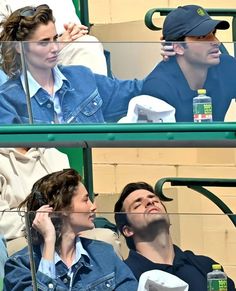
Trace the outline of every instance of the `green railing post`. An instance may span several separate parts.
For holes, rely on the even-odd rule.
[[[81,23],[89,27],[90,23],[89,25],[89,13],[88,4],[88,0],[80,0],[80,17]]]
[[[89,15],[88,4],[88,0],[73,0],[73,3],[75,7],[76,12],[78,16],[79,17],[82,24],[88,26],[89,28]]]
[[[84,176],[84,184],[89,194],[90,199],[93,201],[94,197],[93,186],[93,179],[92,154],[92,149],[90,148],[83,148],[83,152]]]
[[[80,173],[81,176],[84,176],[83,161],[83,152],[81,148],[71,147],[59,147],[58,150],[66,154],[68,157],[70,165],[70,167],[76,170]]]
[[[73,3],[75,7],[76,14],[77,14],[79,18],[81,18],[80,5],[79,0],[73,0]]]
[[[69,160],[70,166],[72,168],[78,171],[83,178],[85,187],[87,189],[91,199],[93,200],[93,179],[92,158],[92,152],[91,148],[84,148],[84,149],[76,147],[75,148],[67,147],[59,147],[58,150],[59,150],[67,155]]]
[[[171,186],[185,186],[203,195],[213,202],[223,213],[228,215],[229,219],[230,219],[236,228],[236,216],[226,204],[218,197],[209,190],[204,188],[203,186],[209,187],[213,186],[218,187],[236,187],[236,179],[225,179],[203,178],[190,178],[166,177],[168,178],[163,178],[157,181],[155,187],[155,192],[158,197],[163,201],[172,201],[173,199],[165,196],[163,192],[163,187],[166,182],[171,183]]]

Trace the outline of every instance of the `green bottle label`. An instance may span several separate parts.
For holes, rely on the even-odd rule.
[[[227,291],[227,280],[225,279],[211,279],[213,280],[208,280],[208,291]]]
[[[197,122],[212,121],[212,104],[210,103],[195,103],[193,107],[193,110],[194,122]]]
[[[194,114],[203,114],[212,115],[212,104],[210,103],[197,103],[195,104],[194,105]]]

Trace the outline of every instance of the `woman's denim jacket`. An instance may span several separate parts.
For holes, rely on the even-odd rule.
[[[143,81],[135,80],[120,80],[109,78],[105,76],[92,73],[90,69],[82,66],[59,67],[59,69],[66,78],[63,82],[63,85],[58,93],[63,116],[65,123],[94,123],[115,122],[125,115],[127,111],[128,104],[131,98],[135,96],[140,95],[142,87]],[[20,75],[17,78],[9,80],[0,87],[0,124],[25,123],[29,123],[26,96],[21,82]],[[50,98],[49,94],[41,87],[31,99],[31,104],[33,115],[33,119],[34,123],[54,123],[55,120],[54,105]]]
[[[109,291],[113,290],[120,291],[136,291],[138,284],[131,271],[128,267],[115,253],[111,245],[103,242],[84,238],[81,238],[82,245],[89,255],[89,258],[83,255],[76,265],[76,269],[71,283],[69,277],[67,276],[68,268],[60,261],[56,266],[57,279],[53,279],[42,273],[37,271],[41,257],[41,252],[40,247],[34,247],[34,260],[36,271],[36,277],[38,290],[51,290],[63,291],[67,290],[78,291]],[[33,290],[28,248],[25,248],[9,258],[5,266],[4,291],[26,291]]]

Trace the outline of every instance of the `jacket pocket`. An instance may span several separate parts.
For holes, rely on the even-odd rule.
[[[103,101],[99,95],[96,95],[95,97],[90,100],[85,105],[85,101],[83,104],[84,105],[81,109],[81,113],[82,113],[86,116],[91,116],[97,112],[101,107],[103,103]]]
[[[88,285],[86,290],[89,291],[110,291],[115,290],[115,273],[113,272],[99,279],[97,279],[92,283]]]
[[[66,123],[95,123],[102,122],[103,124],[104,120],[103,115],[101,107],[102,107],[103,101],[99,94],[97,90],[95,90],[90,96],[78,104],[74,110],[70,113],[68,117],[66,117]]]

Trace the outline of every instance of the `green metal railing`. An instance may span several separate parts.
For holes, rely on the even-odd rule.
[[[163,192],[163,188],[165,183],[169,183],[173,186],[185,186],[203,195],[214,203],[223,213],[228,215],[229,219],[230,219],[236,228],[236,216],[226,204],[218,197],[210,191],[203,187],[236,187],[236,179],[222,179],[216,178],[218,179],[208,178],[183,178],[169,177],[167,178],[163,178],[157,181],[155,188],[155,192],[162,201],[172,201],[173,199],[166,196]]]
[[[78,124],[64,125],[66,124],[43,125],[11,125],[0,126],[0,147],[33,147],[37,146],[52,147],[79,148],[83,148],[83,169],[85,184],[92,198],[93,193],[92,154],[92,148],[99,147],[192,147],[236,147],[236,123],[213,123],[209,124],[179,123],[168,124],[162,123],[156,124],[89,124],[91,125]]]
[[[76,12],[80,19],[82,24],[89,26],[89,15],[88,4],[88,0],[73,0],[74,6],[75,6]]]
[[[236,147],[236,123],[219,123],[215,122],[206,124],[186,123],[155,123],[143,124],[139,123],[135,124],[72,124],[68,125],[64,124],[44,125],[9,125],[0,126],[0,146],[4,147],[11,146],[35,146],[35,145],[63,147],[79,147],[83,148],[102,147],[133,147],[137,146],[144,147],[164,146],[171,147]]]

